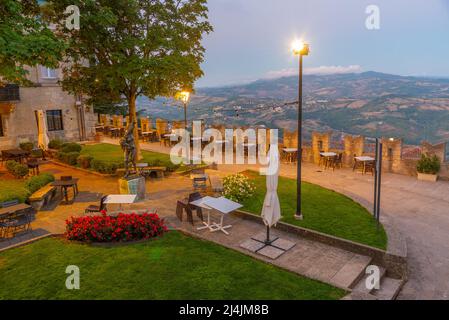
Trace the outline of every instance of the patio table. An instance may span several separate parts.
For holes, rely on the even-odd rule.
[[[65,199],[67,205],[68,201],[68,192],[67,188],[72,187],[74,192],[74,199],[78,193],[78,188],[77,184],[79,180],[78,178],[72,178],[74,179],[66,180],[56,180],[50,184],[52,185],[50,186],[59,187],[61,190],[61,192]]]
[[[18,211],[29,210],[31,207],[32,206],[22,203],[8,207],[2,208],[0,208],[0,218],[4,216],[7,216]]]
[[[24,158],[30,155],[30,152],[28,151],[23,150],[19,149],[10,149],[8,150],[3,150],[2,153],[12,160],[17,160],[21,163],[22,163]]]
[[[242,205],[228,199],[224,197],[216,198],[207,196],[195,201],[189,203],[193,205],[200,207],[206,210],[208,214],[207,221],[203,221],[204,226],[196,229],[198,230],[209,229],[210,233],[211,232],[221,231],[227,235],[230,234],[225,230],[232,227],[232,225],[224,225],[224,216],[242,207]],[[220,223],[212,222],[210,218],[210,214],[212,210],[216,211],[221,214]]]
[[[320,155],[324,157],[325,158],[324,165],[325,170],[328,166],[330,158],[332,158],[338,155],[336,154],[338,153],[332,152],[320,152]]]
[[[283,150],[287,155],[287,156],[289,163],[292,163],[293,162],[293,158],[297,152],[298,149],[296,148],[283,148]]]
[[[138,195],[130,194],[114,194],[112,195],[108,195],[104,202],[106,204],[119,204],[119,208],[121,211],[123,203],[124,204],[130,204],[135,203],[137,196]]]
[[[375,160],[375,158],[368,156],[359,156],[354,158],[356,159],[356,160],[363,163],[363,172],[361,173],[365,174],[366,172],[366,167],[367,163],[374,162]]]

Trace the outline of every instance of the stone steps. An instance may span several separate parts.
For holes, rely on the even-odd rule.
[[[353,291],[356,292],[367,294],[371,294],[374,289],[371,289],[367,288],[366,283],[367,278],[371,275],[367,274],[365,274],[359,282],[352,287]],[[382,267],[379,268],[380,273],[379,278],[381,284],[384,277],[386,272],[386,269]]]
[[[365,270],[367,266],[371,263],[371,257],[356,254],[330,279],[330,282],[335,285],[342,288],[351,288],[360,281],[360,280],[365,274]]]
[[[395,300],[401,289],[402,288],[403,280],[400,280],[387,277],[384,277],[381,282],[379,290],[373,290],[372,295],[376,297],[379,300]]]

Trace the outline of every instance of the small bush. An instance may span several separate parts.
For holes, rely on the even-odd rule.
[[[26,183],[25,186],[29,191],[31,194],[35,192],[49,183],[54,181],[55,179],[53,175],[51,174],[45,173],[39,174],[41,175],[31,177]]]
[[[77,162],[80,167],[86,169],[90,168],[91,164],[91,162],[93,159],[94,158],[88,155],[81,155],[77,158]]]
[[[48,148],[53,149],[59,150],[62,146],[65,143],[60,139],[53,139],[49,142],[48,147]]]
[[[19,144],[20,149],[30,152],[33,150],[34,146],[35,145],[31,142],[24,142]]]
[[[19,179],[24,177],[28,175],[29,174],[29,170],[27,166],[13,160],[10,160],[6,162],[6,167],[7,169],[14,177]]]
[[[66,230],[65,237],[69,240],[88,242],[122,242],[148,239],[162,235],[167,229],[163,219],[160,219],[158,215],[153,213],[146,213],[141,215],[135,214],[125,214],[121,213],[116,217],[107,216],[105,212],[100,216],[73,217],[66,221]]]
[[[91,168],[95,171],[105,174],[115,174],[117,169],[121,166],[117,163],[104,162],[104,161],[93,159],[91,162]]]
[[[65,143],[61,146],[60,150],[65,153],[76,152],[81,152],[82,146],[76,143]]]
[[[31,151],[31,156],[34,158],[43,158],[43,150],[41,149],[34,149],[32,150]]]
[[[249,180],[249,178],[242,174],[235,174],[227,176],[223,180],[223,193],[225,197],[233,201],[240,202],[250,197],[254,194],[255,188],[254,184]]]
[[[78,152],[64,152],[60,151],[56,154],[56,158],[62,162],[67,164],[69,165],[73,165],[73,166],[77,164],[77,160],[80,155],[80,153]]]
[[[431,156],[423,154],[420,160],[418,161],[417,166],[417,170],[419,173],[430,174],[437,174],[440,170],[440,162],[439,158],[435,155]]]

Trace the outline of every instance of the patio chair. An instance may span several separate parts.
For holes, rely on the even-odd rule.
[[[103,196],[102,196],[100,200],[100,204],[98,206],[96,205],[89,205],[85,210],[85,214],[89,213],[93,213],[100,212],[106,209],[106,204],[105,202],[107,198],[107,195]]]
[[[364,166],[364,173],[370,172],[373,176],[375,173],[375,162],[373,161],[368,161],[370,162],[366,162]]]
[[[331,166],[334,171],[336,167],[342,168],[342,158],[343,154],[341,153],[338,154],[330,159],[330,163],[328,165],[330,168]]]
[[[14,237],[17,233],[22,232],[31,231],[31,223],[32,217],[29,211],[19,212],[11,213],[3,217],[0,223],[0,227],[2,230],[2,238],[6,238],[10,233]]]
[[[177,200],[176,214],[180,221],[183,221],[183,213],[185,209],[187,216],[187,221],[194,225],[193,218],[193,211],[196,211],[197,216],[203,221],[203,217],[202,210],[201,208],[190,204],[190,202],[200,199],[202,197],[200,193],[196,192],[189,195],[189,198],[178,201]]]
[[[353,156],[353,171],[357,170],[355,169],[359,169],[363,170],[363,162],[359,161],[356,159],[357,155],[355,153]]]

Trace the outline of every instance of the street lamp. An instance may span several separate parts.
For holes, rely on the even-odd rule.
[[[303,94],[302,90],[303,60],[303,56],[307,56],[309,53],[309,45],[300,40],[295,40],[292,45],[292,49],[294,54],[299,56],[299,79],[298,102],[298,121],[297,154],[297,207],[295,215],[295,218],[302,221],[303,217],[301,207],[301,170],[302,148],[302,106]]]
[[[183,102],[184,108],[185,128],[187,131],[187,107],[190,97],[190,92],[188,91],[183,91],[179,93],[179,99]]]

